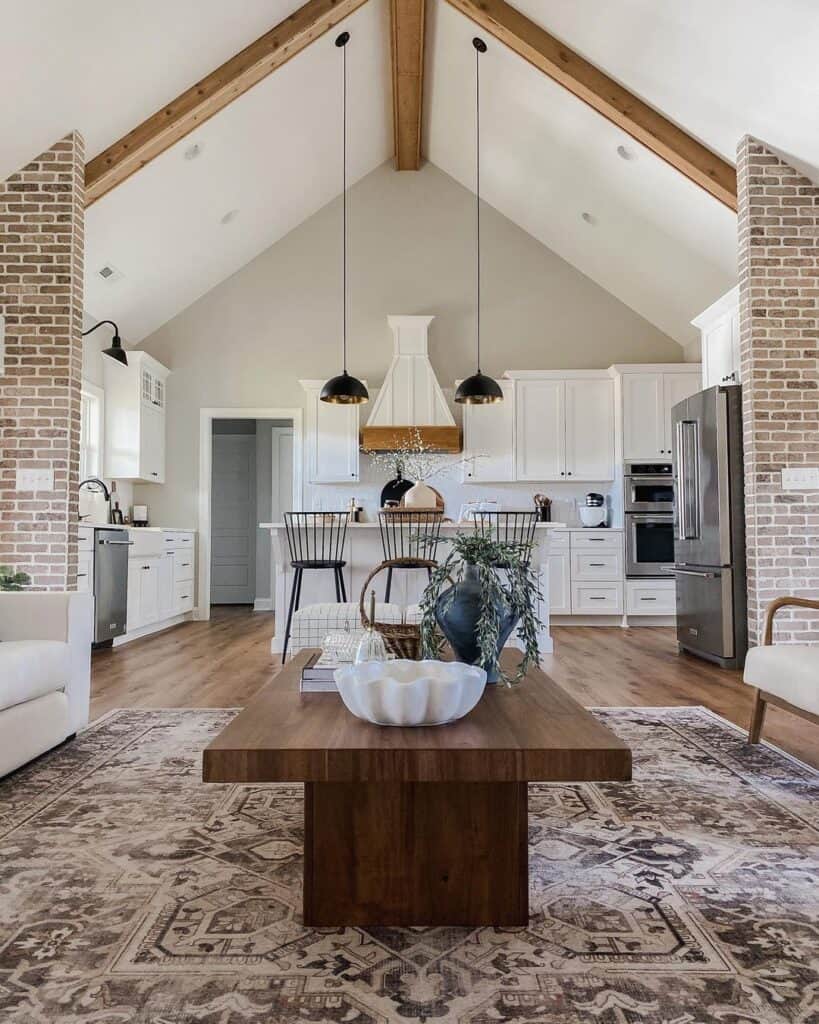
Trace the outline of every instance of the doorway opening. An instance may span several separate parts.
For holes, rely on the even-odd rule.
[[[270,531],[259,527],[261,523],[282,522],[284,513],[302,506],[302,434],[301,409],[202,410],[200,428],[200,531],[199,618],[209,618],[211,605],[244,605],[256,611],[268,611],[274,608],[275,570]]]

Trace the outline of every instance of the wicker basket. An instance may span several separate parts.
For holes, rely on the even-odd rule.
[[[362,588],[360,599],[360,616],[364,628],[375,628],[384,638],[387,648],[400,659],[419,660],[421,651],[421,634],[420,625],[414,624],[378,623],[371,622],[365,610],[365,599],[371,582],[379,572],[391,568],[408,568],[408,561],[412,561],[412,567],[425,568],[435,568],[437,563],[433,560],[420,559],[385,560],[375,567],[368,576]]]

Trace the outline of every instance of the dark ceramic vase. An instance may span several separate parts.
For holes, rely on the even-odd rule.
[[[477,627],[481,610],[482,593],[477,566],[467,564],[461,581],[440,594],[435,605],[436,619],[442,632],[454,651],[457,660],[469,664],[478,664],[487,671],[487,683],[497,683],[499,678],[497,658],[516,624],[518,617],[504,601],[496,601],[496,608],[500,625],[496,658],[491,665],[479,663],[480,653],[477,636]]]

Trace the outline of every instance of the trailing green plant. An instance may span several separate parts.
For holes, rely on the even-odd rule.
[[[29,576],[24,572],[16,570],[8,566],[0,565],[0,591],[9,592],[14,592],[21,591],[30,584],[31,580]]]
[[[432,571],[432,575],[420,602],[422,658],[439,657],[443,640],[436,620],[436,603],[447,585],[460,583],[467,565],[475,566],[478,571],[482,597],[477,630],[477,641],[480,653],[476,663],[485,666],[496,661],[500,624],[497,606],[505,604],[518,616],[517,634],[523,645],[522,659],[515,674],[510,676],[499,667],[500,676],[507,685],[519,682],[531,664],[539,664],[537,603],[542,597],[537,573],[530,566],[531,546],[523,543],[500,541],[479,533],[463,533],[452,536],[450,550]],[[448,607],[456,595],[454,587],[446,594],[444,608]]]

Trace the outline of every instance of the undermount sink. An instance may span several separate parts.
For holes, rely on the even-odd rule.
[[[458,662],[445,662],[432,660],[416,661],[400,659],[391,661],[372,661],[340,668],[335,671],[334,677],[344,704],[352,714],[372,723],[385,726],[425,726],[445,724],[461,718],[475,707],[483,693],[487,677],[484,669]]]

